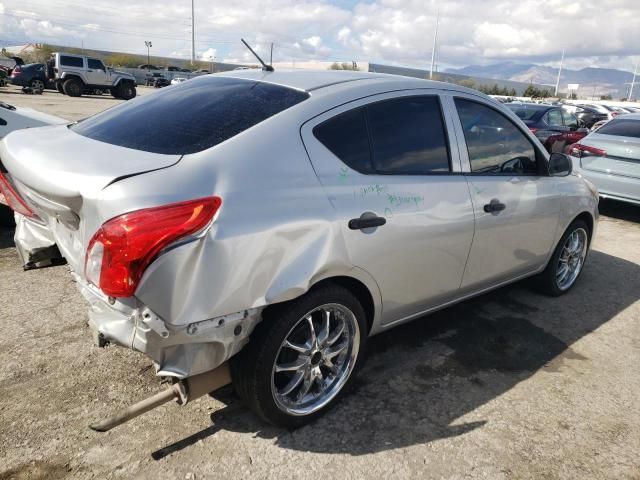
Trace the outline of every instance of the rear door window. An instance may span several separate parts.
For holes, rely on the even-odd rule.
[[[374,169],[380,174],[415,175],[450,172],[448,145],[439,101],[436,96],[421,96],[419,97],[405,97],[371,104],[367,108],[371,137]]]
[[[282,86],[253,80],[219,77],[199,77],[156,93],[131,100],[82,121],[70,127],[74,132],[92,139],[128,148],[162,154],[191,154],[210,148],[227,140],[278,113],[291,107],[308,98],[309,93]]]
[[[574,115],[569,112],[565,111],[562,111],[562,115],[564,120],[564,125],[570,128],[576,128],[578,127],[578,123],[577,119]]]
[[[640,120],[636,120],[619,118],[610,121],[598,129],[597,132],[599,134],[619,136],[640,138]]]
[[[492,108],[481,103],[456,97],[455,104],[462,126],[467,148],[472,173],[486,175],[538,175],[538,168],[535,149],[532,144],[522,131],[510,120]]]
[[[374,173],[372,167],[369,141],[364,108],[357,108],[336,116],[314,128],[313,133],[316,138],[337,157],[349,167],[361,173]]]
[[[446,132],[438,96],[408,96],[373,103],[338,115],[315,127],[313,133],[320,142],[349,167],[361,173],[369,174],[421,175],[450,172],[450,158]]]
[[[561,111],[558,109],[553,109],[555,110],[551,110],[547,113],[545,121],[550,126],[558,127],[559,126],[563,126],[563,121]]]
[[[63,66],[74,67],[83,68],[83,58],[79,57],[74,57],[62,55],[60,57],[60,64]]]

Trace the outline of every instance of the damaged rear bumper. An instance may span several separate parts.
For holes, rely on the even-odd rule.
[[[90,305],[89,314],[89,325],[94,335],[95,342],[99,345],[103,345],[107,342],[130,348],[145,354],[153,360],[157,375],[182,379],[214,369],[234,355],[247,343],[249,335],[261,318],[261,309],[251,309],[182,326],[173,326],[166,323],[149,309],[134,299],[129,303],[113,300],[113,304],[99,292],[82,281],[77,275],[73,274],[80,291]]]

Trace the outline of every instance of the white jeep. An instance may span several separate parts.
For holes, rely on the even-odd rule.
[[[128,100],[136,96],[136,81],[134,75],[117,71],[105,66],[101,60],[85,56],[57,52],[52,54],[52,71],[53,79],[59,92],[74,97],[78,97],[85,93],[92,93],[105,90],[109,91],[114,97]]]

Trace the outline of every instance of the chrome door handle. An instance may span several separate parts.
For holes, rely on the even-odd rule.
[[[497,199],[492,199],[489,204],[484,205],[484,211],[488,213],[497,213],[502,211],[506,209],[506,205],[502,203]]]
[[[348,224],[349,228],[353,230],[359,230],[361,229],[378,227],[386,224],[386,219],[382,217],[374,216],[376,217],[368,217],[351,219]]]

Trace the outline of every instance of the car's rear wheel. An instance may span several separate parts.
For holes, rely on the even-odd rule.
[[[548,294],[554,296],[559,296],[569,291],[574,285],[582,271],[586,258],[590,242],[590,231],[588,226],[583,220],[575,220],[567,229],[558,244],[544,272],[540,275],[539,280],[540,285],[543,291]]]
[[[83,84],[79,80],[75,79],[67,79],[63,84],[63,89],[65,94],[71,97],[81,97],[83,90]]]
[[[270,423],[283,427],[294,428],[308,423],[324,413],[332,405],[349,384],[354,370],[362,361],[367,332],[363,307],[351,292],[337,285],[327,284],[311,291],[302,297],[267,311],[263,320],[256,328],[248,344],[239,354],[232,358],[231,367],[234,389],[254,412]]]
[[[30,83],[30,87],[35,90],[44,90],[45,88],[45,83],[43,80],[39,79],[32,79]]]
[[[122,98],[120,99],[128,100],[134,98],[137,94],[135,86],[130,82],[121,82],[116,88],[116,94],[117,98]]]

